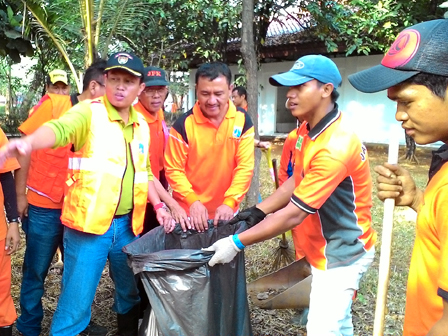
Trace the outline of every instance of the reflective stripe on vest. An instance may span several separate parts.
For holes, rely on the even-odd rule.
[[[118,207],[121,195],[122,182],[127,164],[133,164],[135,172],[134,176],[133,197],[132,226],[133,231],[136,236],[142,231],[148,191],[148,175],[147,168],[149,137],[149,128],[143,117],[138,113],[139,123],[133,125],[133,139],[129,144],[132,162],[127,162],[126,143],[119,122],[110,120],[105,106],[95,101],[90,103],[92,114],[89,135],[85,144],[69,161],[69,169],[70,177],[67,182],[68,190],[64,201],[61,219],[64,225],[80,231],[100,235],[105,233],[109,228]]]
[[[67,168],[71,145],[55,149],[44,149],[33,151],[31,155],[30,166],[27,181],[27,187],[40,195],[48,198],[52,201],[56,203],[62,202],[64,195],[64,188],[67,175]],[[51,99],[52,105],[52,119],[58,119],[73,106],[69,96],[54,94],[48,94],[47,99]]]

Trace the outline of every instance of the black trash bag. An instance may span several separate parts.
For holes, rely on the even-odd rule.
[[[242,232],[248,228],[244,221],[231,225],[220,222],[217,228],[213,227],[213,221],[209,219],[209,229],[202,233],[192,230],[183,233],[179,224],[171,234],[165,234],[163,227],[156,228],[122,249],[129,257],[129,263],[135,274],[140,274],[146,292],[155,315],[159,332],[164,336],[252,336],[247,298],[244,253],[240,252],[231,263],[209,267],[208,263],[214,252],[201,251],[201,248],[208,247],[218,240],[233,234]]]

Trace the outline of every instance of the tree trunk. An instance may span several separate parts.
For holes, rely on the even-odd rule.
[[[243,0],[242,9],[242,32],[241,51],[246,71],[248,102],[248,112],[255,126],[255,137],[258,138],[258,94],[257,63],[257,58],[255,50],[255,46],[253,29],[254,15],[254,0]],[[257,204],[259,193],[259,170],[261,154],[257,148],[255,158],[255,166],[254,173],[249,191],[247,195],[247,206],[251,206]]]
[[[12,91],[11,78],[11,64],[8,59],[7,62],[7,66],[6,70],[7,82],[6,102],[5,109],[5,114],[10,116],[12,111],[13,99]]]

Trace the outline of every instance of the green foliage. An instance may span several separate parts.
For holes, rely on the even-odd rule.
[[[192,58],[199,58],[204,61],[223,60],[228,41],[239,37],[238,25],[241,8],[240,3],[232,3],[220,0],[208,0],[204,1],[192,0],[188,1],[182,0],[147,0],[151,12],[132,34],[128,35],[126,40],[133,49],[149,64],[170,69],[187,69]]]
[[[21,27],[23,17],[19,10],[13,7],[12,8],[13,3],[9,3],[8,0],[0,0],[0,57],[4,57],[9,56],[14,63],[18,63],[21,59],[20,56],[33,56],[33,48],[29,40],[22,36]]]
[[[16,113],[12,113],[8,115],[4,114],[0,114],[0,126],[2,129],[6,134],[17,135],[18,133],[18,127],[26,120],[26,116],[22,116]]]
[[[443,11],[437,7],[438,0],[418,0],[410,2],[406,0],[391,0],[377,1],[351,0],[345,1],[325,0],[318,2],[310,2],[306,7],[311,14],[312,20],[312,29],[319,38],[324,42],[330,52],[338,51],[340,45],[346,46],[346,54],[358,53],[367,55],[374,51],[380,51],[385,52],[393,41],[398,32],[407,27],[419,22],[442,17]]]

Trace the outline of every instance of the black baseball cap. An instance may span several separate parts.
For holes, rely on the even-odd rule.
[[[144,69],[143,64],[140,58],[139,58],[134,54],[126,52],[118,52],[111,55],[108,60],[106,65],[105,72],[114,69],[119,69],[124,70],[130,73],[135,76],[140,77],[144,77]]]
[[[291,69],[287,72],[271,76],[269,79],[270,84],[274,86],[297,86],[315,79],[325,84],[332,83],[335,89],[341,85],[342,79],[339,71],[335,63],[330,59],[322,55],[308,55],[300,58],[296,61]]]
[[[448,19],[439,19],[421,23],[408,27],[399,34],[387,53],[382,59],[381,64],[368,69],[348,76],[349,82],[358,90],[362,92],[371,93],[387,89],[400,83],[420,73],[426,73],[444,76],[448,76]]]
[[[146,87],[153,86],[169,86],[170,83],[166,80],[166,72],[162,69],[157,67],[151,66],[147,66],[149,67],[144,68],[144,82],[146,86]]]

